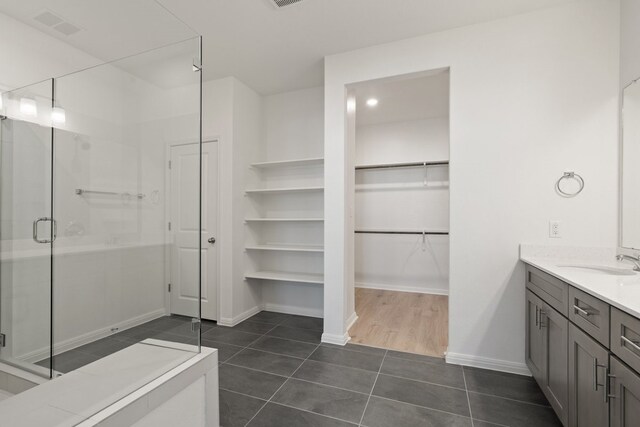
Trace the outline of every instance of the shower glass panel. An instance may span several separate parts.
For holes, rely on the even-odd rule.
[[[201,248],[200,217],[200,104],[201,100],[200,39],[194,38],[54,79],[54,156],[53,161],[54,215],[59,233],[53,247],[53,329],[54,371],[64,373],[139,342],[165,347],[179,347],[184,353],[166,362],[161,370],[168,370],[199,351],[200,287],[200,257]],[[191,173],[181,177],[174,195],[169,156],[173,145],[187,145],[193,151]],[[171,305],[169,290],[176,291],[177,285],[189,303],[178,312]],[[172,218],[176,197],[180,200],[179,217]],[[144,378],[146,366],[138,373]],[[196,196],[183,198],[182,192]],[[171,222],[185,227],[169,227]],[[190,232],[180,233],[186,227]]]
[[[54,229],[52,225],[52,133],[51,120],[53,80],[43,82],[9,92],[2,93],[0,103],[0,334],[0,361],[46,377],[52,375],[49,367],[34,363],[51,355],[51,252]]]

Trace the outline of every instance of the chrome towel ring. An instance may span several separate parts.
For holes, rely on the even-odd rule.
[[[583,191],[585,184],[584,179],[578,174],[572,171],[567,171],[569,172],[564,172],[563,176],[558,179],[556,183],[556,189],[559,194],[564,197],[570,198],[576,196]],[[567,192],[561,189],[561,184],[563,180],[574,180],[579,183],[579,188],[573,192]]]

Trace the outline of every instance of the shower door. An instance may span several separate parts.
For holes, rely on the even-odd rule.
[[[53,80],[48,80],[37,84],[2,94],[0,106],[0,334],[0,361],[49,378],[52,372],[48,362],[51,355],[51,338],[52,243],[55,238],[55,224],[52,219],[52,161],[53,131],[51,123]]]

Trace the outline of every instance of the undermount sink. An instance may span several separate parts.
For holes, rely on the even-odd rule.
[[[636,275],[636,272],[630,269],[619,268],[615,267],[604,266],[590,265],[558,265],[558,267],[569,268],[602,275],[619,276],[631,276]]]

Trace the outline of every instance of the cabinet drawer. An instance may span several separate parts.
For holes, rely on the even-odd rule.
[[[623,361],[640,373],[640,320],[628,314],[621,311],[614,307],[611,307],[611,351]]]
[[[536,268],[527,265],[526,272],[526,286],[548,304],[566,317],[568,314],[568,305],[569,300],[568,291],[569,286],[564,282]]]
[[[609,348],[610,321],[610,306],[606,303],[576,288],[569,287],[569,319],[578,326],[606,347]]]

